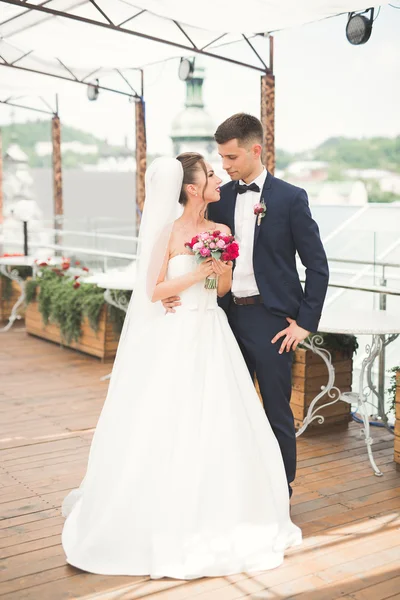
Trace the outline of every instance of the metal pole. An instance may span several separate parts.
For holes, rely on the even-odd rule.
[[[0,128],[0,226],[3,222],[3,161],[2,142],[2,132]]]
[[[58,94],[56,97],[56,102],[57,106],[56,113],[52,119],[52,134],[53,156],[53,188],[54,210],[54,229],[62,229],[63,205],[62,182],[62,168],[61,145],[61,128],[60,119],[58,113]],[[60,239],[58,234],[55,235],[56,244],[60,243]]]
[[[143,70],[142,72],[142,97],[135,102],[135,114],[136,136],[136,205],[138,210],[136,212],[137,230],[138,232],[145,199],[145,176],[147,161],[146,157],[147,153],[146,131],[145,122],[145,104],[143,96]]]
[[[264,130],[263,158],[263,162],[270,173],[274,175],[276,162],[275,153],[275,78],[273,74],[273,37],[269,35],[270,53],[270,60],[269,71],[261,77],[261,120]]]
[[[3,203],[3,162],[2,139],[2,132],[0,128],[0,228],[4,222],[3,211],[4,210]],[[4,251],[4,229],[0,238],[0,255],[2,255]]]
[[[24,255],[27,256],[28,256],[28,234],[27,221],[23,221],[23,233],[24,251]]]
[[[386,367],[385,360],[385,354],[386,350],[385,345],[385,335],[381,335],[382,346],[382,350],[379,356],[378,386],[379,400],[378,399],[379,404],[378,409],[379,409],[379,413],[384,422],[387,422],[387,418],[385,408],[385,371]],[[386,311],[387,297],[385,293],[379,293],[379,309],[385,311]],[[382,276],[380,280],[380,284],[383,288],[387,286],[387,281],[385,275],[385,268],[383,265],[382,272]]]

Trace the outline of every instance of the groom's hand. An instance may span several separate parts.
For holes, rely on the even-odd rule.
[[[289,326],[285,329],[276,334],[272,341],[274,343],[284,336],[284,339],[281,345],[279,352],[281,355],[285,350],[288,352],[291,350],[296,350],[298,344],[308,337],[310,332],[298,326],[295,320],[288,317],[286,320],[289,322]]]
[[[181,305],[180,298],[179,296],[172,296],[161,301],[163,305],[166,310],[166,312],[170,312],[175,313],[175,307],[179,306]]]

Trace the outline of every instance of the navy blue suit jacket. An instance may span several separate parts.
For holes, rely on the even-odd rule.
[[[280,180],[268,173],[261,195],[266,205],[266,213],[259,225],[255,224],[253,263],[255,277],[264,305],[274,314],[295,319],[298,325],[311,332],[317,331],[328,284],[329,274],[327,259],[320,237],[318,227],[311,214],[305,190]],[[227,225],[235,233],[234,219],[236,200],[235,182],[232,181],[221,187],[221,201],[208,205],[208,217],[213,221]],[[304,291],[300,282],[295,259],[296,251],[306,269],[306,281]],[[232,298],[230,292],[219,300],[220,306],[228,313]]]

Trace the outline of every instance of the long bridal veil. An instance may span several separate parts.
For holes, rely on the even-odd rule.
[[[123,437],[134,435],[134,427],[128,416],[140,412],[140,400],[143,396],[143,377],[135,377],[135,372],[140,369],[144,357],[151,360],[153,342],[146,334],[150,324],[165,313],[160,302],[153,303],[151,299],[163,262],[174,222],[181,212],[181,207],[178,202],[183,179],[183,170],[180,162],[172,158],[163,157],[155,160],[147,170],[145,183],[146,197],[140,228],[138,244],[136,277],[134,288],[125,319],[111,376],[108,392],[91,445],[86,473],[79,487],[68,494],[62,504],[62,514],[67,517],[78,500],[82,501],[80,518],[95,522],[102,516],[96,513],[95,495],[108,495],[116,493],[121,485],[120,470],[115,468],[115,461],[120,461],[123,454]]]

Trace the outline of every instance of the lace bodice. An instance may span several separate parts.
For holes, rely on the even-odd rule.
[[[204,281],[200,281],[185,290],[179,294],[181,301],[181,306],[177,308],[193,310],[204,308],[209,309],[214,309],[218,307],[217,302],[217,289],[211,290],[204,288]],[[197,265],[194,255],[186,254],[180,254],[173,257],[169,260],[167,272],[167,279],[170,280],[186,274],[196,269]]]

